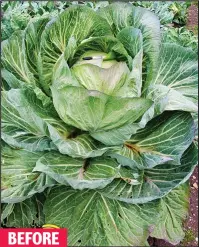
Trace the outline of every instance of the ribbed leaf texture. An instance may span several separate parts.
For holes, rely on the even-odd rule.
[[[46,223],[69,228],[69,246],[148,246],[147,238],[151,236],[164,239],[173,244],[178,244],[183,238],[182,222],[187,217],[189,190],[187,182],[197,163],[197,145],[194,141],[196,127],[192,116],[197,113],[197,55],[191,50],[172,43],[161,43],[160,22],[155,14],[145,9],[124,3],[114,3],[95,11],[85,6],[74,5],[54,17],[46,16],[31,19],[24,31],[18,31],[2,42],[2,76],[3,80],[2,97],[2,223],[8,227],[20,227],[41,226]]]

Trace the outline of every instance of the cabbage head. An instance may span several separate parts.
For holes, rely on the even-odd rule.
[[[149,236],[163,239],[175,245],[184,238],[182,223],[188,212],[189,187],[187,182],[197,163],[197,145],[194,140],[196,127],[192,116],[197,113],[197,55],[190,49],[171,43],[162,43],[159,20],[153,13],[145,9],[124,3],[114,3],[95,11],[85,6],[74,5],[52,19],[47,16],[34,18],[29,22],[25,30],[16,32],[2,43],[2,150],[2,222],[3,226],[26,227],[50,224],[69,229],[69,246],[148,246],[147,240]]]

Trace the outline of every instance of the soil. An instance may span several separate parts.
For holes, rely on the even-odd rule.
[[[198,6],[194,5],[193,5],[189,7],[188,13],[187,28],[191,30],[195,31],[195,29],[198,25]]]
[[[190,202],[189,218],[188,219],[185,223],[184,225],[185,231],[192,232],[194,237],[196,238],[191,241],[187,241],[187,246],[191,247],[192,246],[198,246],[198,207],[198,188],[197,190],[198,182],[198,168],[197,166],[190,180],[191,191]]]

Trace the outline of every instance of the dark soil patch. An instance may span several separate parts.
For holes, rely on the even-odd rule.
[[[190,27],[190,26],[194,26],[198,25],[198,6],[194,5],[193,5],[189,7],[188,14],[187,26]]]
[[[196,34],[198,34],[198,7],[197,5],[193,5],[189,7],[188,13],[187,28],[191,30]]]
[[[198,234],[198,188],[197,190],[198,182],[198,168],[197,166],[190,180],[191,191],[190,202],[189,218],[188,219],[185,223],[184,226],[186,235],[184,241],[187,241],[186,245],[190,247],[193,246],[198,246],[198,240],[197,242]],[[192,237],[196,237],[191,241],[190,241]]]

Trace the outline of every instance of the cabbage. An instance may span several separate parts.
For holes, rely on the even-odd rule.
[[[8,226],[26,227],[34,225],[51,224],[69,229],[68,244],[72,246],[148,246],[147,238],[151,236],[164,239],[173,244],[178,244],[183,238],[182,222],[185,218],[188,210],[189,188],[187,182],[197,163],[197,146],[194,140],[196,126],[192,117],[197,111],[197,55],[191,50],[172,43],[161,42],[160,23],[156,15],[146,9],[123,3],[114,3],[95,11],[85,6],[74,5],[54,18],[42,17],[31,20],[24,31],[18,31],[2,43],[2,76],[3,80],[2,101],[2,200],[3,204],[2,223]]]

